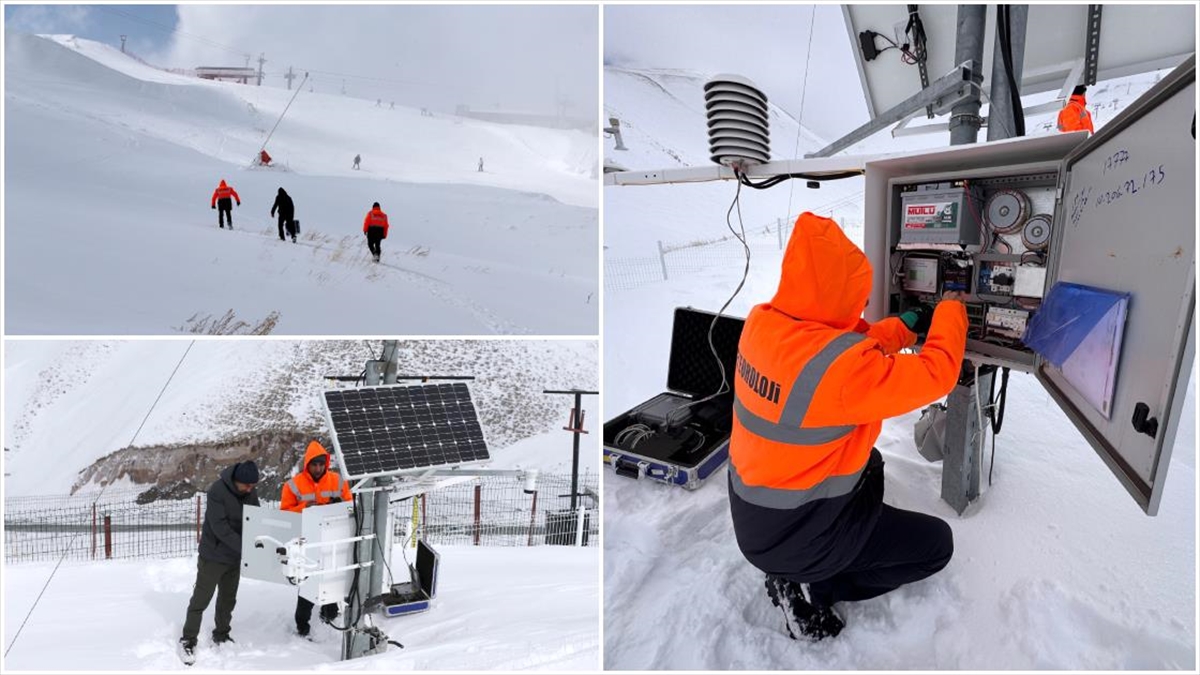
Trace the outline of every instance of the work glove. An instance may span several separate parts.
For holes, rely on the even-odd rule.
[[[913,332],[919,334],[925,334],[929,329],[933,311],[931,307],[922,304],[909,309],[900,315],[900,320]]]
[[[335,497],[331,498],[330,503],[333,504],[339,503],[343,501],[340,497]]]
[[[238,208],[241,204],[239,200],[237,203]]]
[[[216,208],[216,206],[215,205],[211,205],[211,209],[215,210]]]

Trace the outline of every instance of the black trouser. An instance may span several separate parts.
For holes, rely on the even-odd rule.
[[[298,595],[297,605],[294,616],[297,627],[302,632],[306,632],[309,627],[312,611],[314,607],[314,603]],[[322,606],[320,612],[320,616],[324,619],[331,621],[337,617],[338,613],[337,603],[330,603]]]
[[[384,238],[384,231],[382,227],[376,226],[370,226],[367,231],[368,247],[371,253],[376,256],[381,256],[381,242]]]
[[[281,240],[285,240],[285,234],[290,235],[292,234],[294,227],[292,224],[292,217],[290,216],[285,217],[283,213],[279,213],[278,218],[278,233]]]
[[[833,577],[810,585],[814,603],[825,607],[840,601],[861,601],[881,595],[908,583],[923,579],[939,571],[947,565],[953,554],[952,532],[947,523],[933,516],[899,509],[884,504],[877,525],[854,560]]]
[[[197,577],[187,611],[182,637],[188,640],[196,640],[199,633],[203,612],[207,609],[215,590],[217,594],[215,617],[215,627],[212,634],[215,640],[229,638],[232,613],[236,603],[236,596],[240,580],[240,564],[228,564],[207,560],[201,557],[198,561]]]
[[[230,229],[232,229],[232,198],[222,198],[218,200],[217,204],[219,216],[219,226],[223,228],[227,218]]]

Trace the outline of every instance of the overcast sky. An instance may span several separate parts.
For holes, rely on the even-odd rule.
[[[605,64],[686,69],[708,74],[731,73],[751,78],[771,101],[799,117],[803,89],[807,91],[803,104],[803,125],[832,141],[869,120],[840,5],[834,5],[622,6],[605,6]],[[803,88],[806,60],[808,64],[807,86]],[[815,22],[809,59],[810,28]]]
[[[447,111],[463,102],[477,109],[503,108],[539,112],[553,112],[556,99],[566,99],[569,116],[594,118],[598,99],[599,9],[595,6],[463,6],[231,5],[123,6],[6,6],[7,27],[25,32],[72,33],[120,46],[119,33],[130,34],[129,49],[156,66],[245,66],[248,53],[255,68],[259,54],[265,54],[268,85],[287,86],[282,76],[290,65],[300,72],[309,71],[316,91],[338,94],[344,86],[349,95]]]

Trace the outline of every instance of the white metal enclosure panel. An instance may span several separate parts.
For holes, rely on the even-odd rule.
[[[1193,56],[1065,159],[1062,186],[1049,271],[1051,282],[1064,281],[1132,294],[1116,378],[1111,417],[1107,419],[1049,363],[1041,363],[1036,374],[1078,428],[1147,513],[1154,515],[1160,498],[1194,354],[1195,250],[1196,221],[1195,60]],[[1132,421],[1138,403],[1145,404],[1158,425],[1155,435],[1136,430]]]
[[[243,509],[242,542],[242,577],[289,585],[284,569],[276,550],[280,546],[301,535],[302,514],[273,508],[246,505]],[[281,543],[261,542],[261,547],[255,545],[257,537],[266,535]]]

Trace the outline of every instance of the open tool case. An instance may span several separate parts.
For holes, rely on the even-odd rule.
[[[604,424],[604,462],[619,475],[631,478],[646,478],[695,490],[727,460],[732,417],[733,386],[736,375],[736,356],[744,319],[722,315],[713,327],[715,314],[689,308],[676,308],[674,317],[666,390]],[[709,343],[710,325],[712,329],[712,344],[723,365],[727,392],[704,401],[722,387],[722,374]]]

